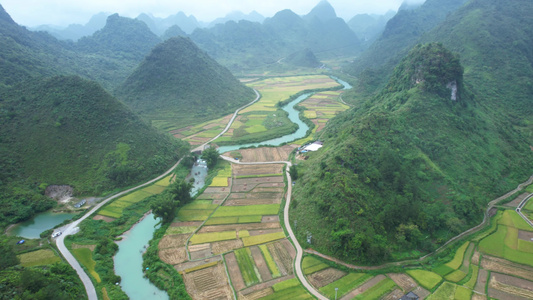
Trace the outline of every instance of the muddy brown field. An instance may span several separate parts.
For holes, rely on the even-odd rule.
[[[267,245],[268,249],[276,263],[280,272],[284,276],[293,274],[293,261],[294,257],[289,252],[282,242],[276,242]],[[267,224],[269,223],[264,223]]]
[[[168,235],[163,237],[160,241],[158,247],[159,249],[176,248],[182,247],[185,246],[187,240],[190,235],[188,234],[182,234],[178,235]]]
[[[227,200],[224,204],[224,206],[241,206],[256,205],[275,204],[279,204],[281,203],[281,199],[259,199],[255,200],[247,199],[236,199],[234,200]]]
[[[238,240],[223,241],[211,243],[211,249],[214,255],[225,253],[234,250],[239,249],[244,247],[242,240],[238,239]]]
[[[231,281],[235,290],[239,291],[246,287],[241,273],[235,256],[234,252],[232,252],[225,255],[225,258],[228,271]]]
[[[524,231],[520,230],[518,236],[518,238],[529,242],[533,241],[533,232]]]
[[[345,276],[347,273],[337,269],[332,268],[328,268],[314,273],[308,276],[307,277],[312,286],[316,288],[320,288],[325,286]]]
[[[515,276],[523,278],[528,280],[533,281],[533,272],[522,268],[523,266],[512,263],[496,258],[484,256],[481,262],[481,267],[484,269],[497,272]]]
[[[246,162],[260,162],[275,161],[275,162],[288,160],[289,154],[297,147],[293,145],[286,145],[281,147],[266,147],[250,149],[245,149],[237,151],[243,156],[242,157],[241,161]],[[226,153],[225,156],[231,156],[230,153]],[[268,172],[264,174],[269,174]]]
[[[266,262],[260,249],[256,246],[251,246],[250,249],[252,256],[252,257],[259,272],[261,277],[262,281],[268,281],[272,279],[272,274],[271,274]]]
[[[417,283],[409,276],[406,274],[395,274],[389,273],[391,274],[387,274],[403,291],[407,292],[411,291],[417,287]]]
[[[474,290],[477,292],[483,294],[485,293],[485,288],[488,278],[488,271],[484,269],[479,269],[477,281]]]
[[[93,220],[103,220],[105,222],[109,223],[114,221],[115,219],[110,217],[99,215],[95,215],[97,216],[93,217]]]
[[[404,292],[403,291],[399,289],[396,289],[390,293],[382,298],[380,299],[383,300],[396,300],[401,298],[404,294]],[[422,299],[424,298],[419,298]]]
[[[163,249],[159,250],[159,256],[162,261],[166,263],[171,265],[175,265],[183,262],[187,260],[187,256],[186,249],[185,247],[182,247],[178,248],[173,248]]]
[[[210,300],[228,299],[233,299],[233,293],[226,278],[226,274],[222,262],[212,267],[182,275],[189,295],[194,299],[206,299]]]
[[[505,205],[505,206],[512,207],[517,207],[522,201],[523,200],[528,196],[529,196],[530,193],[524,193],[520,195],[512,201],[506,204]]]
[[[233,174],[235,177],[240,176],[250,176],[266,174],[279,174],[283,173],[284,164],[275,165],[270,164],[268,165],[233,165]]]
[[[247,224],[237,224],[221,225],[205,226],[200,229],[197,233],[203,233],[218,232],[229,231],[236,230],[234,231],[245,230],[260,230],[280,228],[282,226],[278,223],[251,223]]]

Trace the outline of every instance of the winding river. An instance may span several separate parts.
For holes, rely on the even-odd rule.
[[[142,255],[146,249],[149,242],[152,238],[158,221],[154,219],[152,214],[149,214],[124,235],[122,241],[118,243],[119,249],[115,257],[115,273],[122,277],[121,286],[125,293],[133,300],[156,299],[169,299],[168,294],[154,286],[144,275],[142,269]],[[223,153],[243,148],[264,145],[278,146],[304,137],[309,128],[299,117],[299,111],[293,108],[298,104],[313,95],[313,93],[308,93],[299,97],[291,102],[283,108],[289,115],[289,119],[299,126],[298,130],[291,134],[278,138],[258,143],[219,147],[219,153]],[[207,174],[207,166],[201,161],[194,165],[189,176],[195,178],[195,183],[191,192],[192,195],[196,194],[204,185]],[[332,78],[344,86],[344,90],[352,88],[348,83],[332,76]]]

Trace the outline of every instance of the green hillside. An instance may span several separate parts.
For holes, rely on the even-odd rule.
[[[255,97],[254,92],[240,83],[227,69],[221,66],[202,51],[188,38],[177,37],[172,38],[157,46],[118,90],[117,95],[135,111],[145,118],[166,129],[176,126],[187,126],[230,113],[243,105],[252,101]]]
[[[65,184],[72,185],[77,193],[86,194],[91,193],[95,194],[138,183],[161,173],[173,164],[187,147],[183,143],[158,133],[152,128],[144,123],[125,106],[107,93],[96,83],[86,81],[78,77],[67,77],[61,76],[40,80],[34,80],[17,86],[0,95],[0,148],[2,160],[2,182],[8,183],[5,188],[16,187],[22,181],[32,182],[25,188],[32,191],[32,186],[46,186],[46,184]],[[13,188],[13,194],[22,192]],[[10,194],[10,190],[2,192]]]
[[[417,42],[420,37],[438,25],[445,20],[448,14],[454,11],[465,3],[467,0],[428,0],[422,5],[414,9],[401,9],[393,18],[389,20],[381,36],[362,54],[355,60],[353,64],[346,68],[347,73],[358,75],[366,69],[370,68],[374,69],[385,68],[389,73]]]
[[[482,104],[483,97],[472,93],[464,83],[463,70],[458,57],[438,43],[415,47],[395,69],[388,84],[381,93],[359,108],[355,108],[332,120],[322,136],[325,144],[324,149],[310,155],[310,159],[299,166],[300,178],[293,193],[295,202],[291,211],[291,219],[298,221],[297,236],[304,243],[309,231],[313,237],[312,248],[350,261],[374,263],[420,255],[417,251],[428,252],[448,239],[481,221],[483,208],[490,199],[511,189],[530,175],[533,167],[529,145],[523,141],[520,132],[509,125],[491,117]],[[454,98],[452,91],[454,86],[458,89]]]
[[[475,94],[480,95],[480,100],[491,113],[492,117],[508,121],[516,128],[522,130],[523,136],[529,144],[533,146],[533,107],[531,100],[533,96],[533,27],[533,18],[529,15],[533,8],[533,2],[525,0],[516,0],[503,2],[492,0],[476,0],[469,2],[429,34],[423,38],[423,42],[438,41],[459,54],[465,67],[465,78],[471,85],[472,90]]]

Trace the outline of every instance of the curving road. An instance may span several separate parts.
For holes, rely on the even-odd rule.
[[[254,90],[255,94],[256,92],[256,99],[250,103],[247,104],[236,110],[232,117],[223,131],[219,134],[207,142],[203,144],[192,150],[193,152],[196,151],[202,151],[204,150],[206,145],[212,142],[217,139],[228,131],[240,111],[250,106],[260,100],[261,96],[259,92],[255,89]]]
[[[251,162],[249,163],[237,161],[232,158],[221,155],[221,158],[232,163],[243,165],[254,165],[277,164],[283,164],[287,165],[287,169],[286,173],[288,182],[287,183],[288,186],[286,198],[286,203],[284,209],[284,220],[289,236],[293,242],[297,253],[295,261],[295,268],[296,274],[302,284],[312,295],[321,300],[329,300],[318,292],[307,280],[303,273],[301,264],[303,255],[303,250],[294,234],[289,221],[289,211],[291,199],[292,191],[292,180],[289,173],[289,169],[292,165],[292,163],[287,161],[259,162]]]
[[[181,161],[181,158],[175,165],[163,174],[147,182],[114,195],[104,200],[94,207],[81,218],[71,223],[64,226],[59,230],[54,231],[57,232],[62,232],[62,235],[56,238],[56,242],[58,249],[66,260],[77,273],[83,283],[89,300],[97,300],[97,294],[94,286],[91,280],[79,263],[65,246],[64,239],[66,236],[74,234],[78,232],[78,225],[93,214],[104,205],[113,200],[135,190],[157,182],[167,176],[178,166]],[[193,150],[194,151],[199,150],[203,150],[205,146],[225,133],[230,127],[240,111],[258,101],[261,97],[260,93],[254,89],[256,95],[256,99],[248,104],[236,110],[233,116],[224,130],[214,138]]]
[[[516,211],[532,228],[533,226],[533,222],[526,217],[522,212],[522,209],[531,198],[533,198],[533,193],[529,195],[523,200],[521,202],[517,207]]]

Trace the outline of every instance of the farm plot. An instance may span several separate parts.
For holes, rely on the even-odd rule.
[[[321,293],[330,299],[335,298],[335,289],[338,288],[337,295],[341,297],[358,287],[368,280],[372,278],[372,276],[364,273],[349,273],[349,274],[319,289]]]
[[[329,267],[328,265],[315,258],[311,256],[308,256],[303,258],[302,264],[303,274],[308,275],[319,271],[325,269]]]
[[[282,174],[283,172],[284,164],[271,164],[267,165],[233,165],[233,175],[237,178],[241,176],[260,176],[264,174]]]
[[[414,290],[417,286],[416,282],[410,277],[408,275],[404,274],[387,274],[387,276],[393,280],[402,290],[407,292],[410,291]]]
[[[342,91],[333,91],[331,92],[326,92],[318,93],[309,98],[298,105],[305,108],[304,114],[306,118],[316,121],[317,128],[316,132],[320,132],[324,128],[326,123],[332,118],[339,113],[349,109],[349,107],[337,100],[342,93]]]
[[[435,273],[429,271],[423,270],[408,270],[407,273],[409,275],[420,284],[420,285],[429,290],[431,290],[438,284],[442,281],[442,277],[439,275]]]
[[[448,274],[452,273],[458,269],[462,265],[464,258],[464,256],[465,252],[469,245],[469,242],[465,242],[461,247],[459,247],[455,254],[454,258],[449,262],[434,269],[432,270],[436,273],[442,276],[446,276]]]
[[[347,275],[347,273],[343,271],[333,268],[327,268],[313,273],[307,276],[309,281],[315,288],[319,289],[328,285],[334,282]]]
[[[518,234],[519,230],[528,231],[533,231],[531,227],[513,211],[504,211],[502,216],[498,222],[497,231],[483,239],[478,246],[481,252],[498,257],[504,258],[517,263],[526,265],[533,266],[533,243],[519,239],[518,238]]]
[[[90,248],[86,248],[80,247],[82,248],[73,249],[72,252],[76,259],[88,270],[90,275],[99,283],[101,282],[101,279],[98,273],[95,271],[96,261],[93,260],[92,255],[92,251]]]
[[[181,129],[173,130],[168,133],[172,134],[175,137],[181,139],[188,142],[192,145],[199,145],[204,143],[213,138],[217,135],[222,132],[226,125],[229,121],[233,115],[228,115],[228,116],[215,120],[210,121],[200,124],[193,126],[189,126]]]
[[[137,203],[143,200],[152,195],[161,193],[173,180],[173,175],[170,175],[152,185],[136,191],[113,201],[105,206],[99,211],[98,215],[102,216],[116,219],[121,217],[124,209],[135,203]]]
[[[178,212],[177,217],[179,221],[205,221],[213,212],[218,206],[217,204],[211,204],[212,201],[206,200],[196,200],[191,203],[184,206]]]
[[[22,266],[27,267],[40,266],[53,264],[62,260],[50,249],[42,249],[40,250],[34,251],[18,255],[17,256]]]
[[[260,299],[267,300],[280,300],[303,299],[314,299],[300,284],[296,277],[276,284],[272,286],[273,293],[265,297]]]
[[[396,288],[396,284],[391,279],[387,278],[383,275],[378,275],[369,281],[375,280],[379,282],[374,284],[365,291],[358,295],[353,299],[366,299],[370,300],[379,299],[383,296],[391,292]],[[382,279],[377,279],[381,276],[384,278]]]
[[[295,146],[289,145],[278,147],[265,147],[250,149],[244,149],[235,151],[240,154],[241,159],[240,160],[244,162],[256,162],[279,161],[284,161],[288,160],[289,155],[295,148]],[[235,155],[231,153],[227,153],[224,155],[235,157]]]
[[[533,283],[529,281],[522,279],[506,275],[496,273],[492,273],[489,282],[489,296],[501,299],[512,298],[520,297],[528,299],[533,299]]]
[[[454,299],[455,292],[457,287],[457,285],[448,282],[444,282],[433,294],[428,297],[428,300],[433,300],[450,299]]]
[[[219,262],[212,266],[211,264],[207,264],[208,268],[201,268],[195,271],[190,270],[182,273],[187,291],[193,299],[233,299],[233,293],[229,285],[223,264]]]

